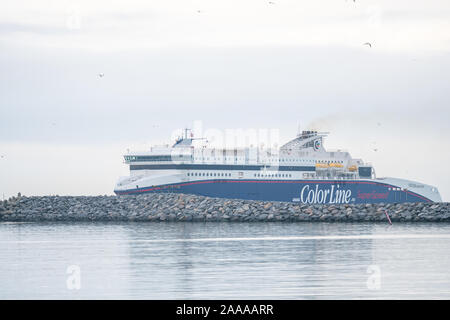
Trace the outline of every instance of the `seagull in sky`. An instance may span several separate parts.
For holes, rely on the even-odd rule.
[[[371,48],[372,47],[371,43],[367,42],[362,45],[367,45]]]
[[[99,73],[99,75],[98,73],[99,77],[102,77],[100,78],[104,77],[104,73]]]

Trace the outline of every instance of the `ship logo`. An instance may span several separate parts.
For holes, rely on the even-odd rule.
[[[300,193],[300,202],[304,203],[313,204],[348,204],[351,199],[352,193],[350,189],[340,189],[339,186],[331,185],[331,187],[327,189],[319,189],[319,185],[317,184],[312,189],[309,185],[305,185],[302,189]]]
[[[319,150],[319,149],[321,145],[321,141],[319,140],[315,140],[314,143],[314,150]]]

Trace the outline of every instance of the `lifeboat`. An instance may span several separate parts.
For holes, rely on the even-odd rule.
[[[329,166],[332,167],[337,168],[341,168],[344,166],[342,164],[338,163],[330,163]]]
[[[316,168],[327,168],[330,166],[326,163],[316,163]]]
[[[352,172],[357,171],[357,166],[355,165],[351,165],[353,166],[349,166],[348,169],[348,170]]]

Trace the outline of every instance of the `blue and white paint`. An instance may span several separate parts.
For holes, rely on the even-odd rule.
[[[191,144],[193,139],[182,138],[171,148],[153,150],[149,152],[133,153],[125,155],[125,160],[130,166],[130,176],[120,178],[115,187],[115,193],[119,195],[158,192],[188,193],[213,197],[255,200],[297,202],[307,204],[395,203],[408,202],[440,202],[441,198],[437,188],[418,182],[394,178],[376,178],[373,167],[359,159],[353,159],[348,152],[326,152],[322,143],[324,135],[313,131],[304,131],[300,136],[281,147],[276,159],[271,158],[258,149],[253,153],[248,150],[212,150],[203,148],[197,151]]]

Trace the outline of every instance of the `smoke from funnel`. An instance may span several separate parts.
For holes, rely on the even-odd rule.
[[[307,125],[305,130],[322,131],[332,131],[340,121],[339,116],[337,115],[329,115],[327,116],[321,117],[314,119],[310,122]]]

